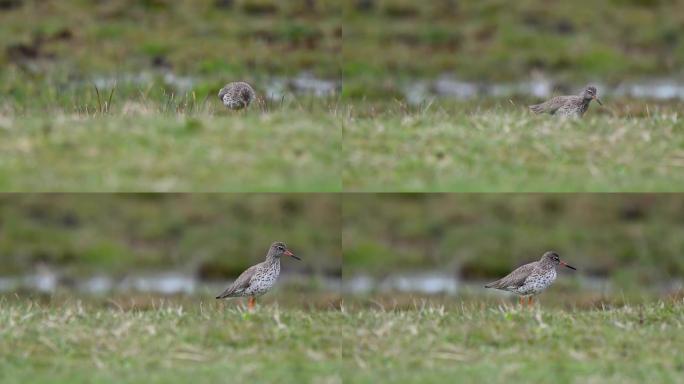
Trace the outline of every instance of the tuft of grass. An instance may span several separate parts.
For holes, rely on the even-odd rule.
[[[350,113],[344,121],[344,189],[354,191],[447,191],[530,192],[534,191],[565,192],[675,191],[684,188],[684,178],[681,171],[684,166],[684,120],[675,112],[650,112],[644,117],[597,115],[592,109],[582,120],[562,120],[548,115],[534,116],[522,111],[498,109],[468,112],[458,107],[386,114],[357,115]]]

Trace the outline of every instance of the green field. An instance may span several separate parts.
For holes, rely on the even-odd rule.
[[[352,191],[473,192],[477,191],[498,192],[633,192],[648,191],[652,192],[680,190],[684,184],[681,170],[684,166],[684,122],[673,107],[649,110],[647,115],[632,116],[623,110],[614,114],[598,113],[595,105],[582,120],[563,120],[550,116],[534,116],[525,111],[523,106],[480,109],[471,105],[448,104],[444,106],[401,112],[400,108],[390,108],[393,112],[349,114],[343,122],[344,189]]]
[[[318,97],[288,84],[292,79],[303,74],[334,82],[339,81],[339,54],[341,47],[341,11],[333,1],[319,0],[312,6],[305,1],[277,2],[247,0],[226,2],[209,0],[193,1],[40,1],[19,1],[4,2],[0,8],[0,142],[0,191],[61,192],[144,192],[341,191],[341,135],[337,116],[337,94]],[[215,96],[224,84],[238,79],[252,83],[259,98],[247,113],[228,113]],[[277,82],[285,84],[273,91]]]
[[[652,382],[667,383],[679,382],[684,374],[684,359],[681,353],[684,303],[680,300],[593,310],[567,310],[538,308],[532,311],[510,306],[486,306],[471,303],[454,309],[417,303],[416,309],[407,311],[379,310],[364,310],[347,314],[349,322],[342,326],[343,344],[349,346],[343,353],[347,375],[345,383],[371,383],[380,381],[396,383],[439,383],[455,381],[470,383],[550,382],[567,383],[579,382],[630,383]]]
[[[31,191],[96,192],[109,191],[130,192],[143,191],[147,192],[278,191],[288,192],[305,191],[337,191],[341,190],[340,159],[341,134],[334,116],[323,111],[312,113],[294,108],[265,113],[251,111],[244,115],[221,113],[184,114],[145,112],[90,116],[60,112],[0,116],[0,191]]]
[[[3,325],[0,335],[0,380],[4,383],[142,383],[186,383],[247,382],[251,380],[267,383],[299,383],[306,382],[339,383],[341,350],[337,334],[330,332],[330,326],[340,322],[340,313],[332,310],[313,311],[272,306],[261,308],[257,313],[246,313],[231,303],[199,302],[184,305],[173,301],[154,301],[140,308],[122,308],[114,299],[107,306],[74,302],[43,304],[34,301],[8,302],[3,299],[0,303],[0,321]],[[121,302],[125,306],[131,300],[125,297]]]
[[[677,382],[684,372],[684,361],[681,352],[684,303],[679,299],[598,309],[546,309],[522,310],[511,305],[460,303],[456,300],[446,307],[423,301],[406,310],[349,308],[312,310],[301,307],[281,307],[272,302],[249,314],[232,305],[198,301],[151,301],[145,306],[125,306],[126,299],[101,303],[22,301],[13,298],[0,300],[0,319],[4,325],[0,333],[0,380],[5,383],[44,382],[60,383],[215,382],[229,379],[236,382],[252,380],[268,383],[369,383],[382,382],[405,383],[439,383],[458,379],[462,382],[579,382]]]

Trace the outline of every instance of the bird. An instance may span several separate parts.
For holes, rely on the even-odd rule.
[[[543,103],[529,106],[529,108],[532,112],[537,114],[548,113],[552,115],[556,115],[566,117],[582,117],[587,110],[591,101],[596,100],[601,106],[603,104],[597,95],[597,89],[593,86],[587,86],[579,95],[561,96],[557,96]]]
[[[523,265],[514,270],[506,276],[500,279],[485,285],[484,288],[492,288],[512,292],[520,296],[520,304],[522,307],[525,297],[528,297],[527,305],[531,305],[534,296],[542,292],[552,284],[556,278],[556,266],[561,265],[571,269],[576,270],[576,268],[569,265],[560,259],[559,254],[553,251],[547,251],[542,256],[540,260]]]
[[[240,81],[235,82],[230,82],[220,89],[218,96],[224,105],[226,107],[232,110],[240,110],[248,107],[256,97],[256,94],[251,85],[246,82]]]
[[[254,309],[256,302],[256,298],[268,292],[274,285],[280,273],[280,260],[283,255],[291,257],[297,260],[302,260],[293,254],[283,242],[276,241],[272,243],[267,253],[265,261],[252,266],[246,270],[225,290],[220,294],[216,296],[216,299],[220,299],[236,297],[248,297],[248,308],[250,311]]]

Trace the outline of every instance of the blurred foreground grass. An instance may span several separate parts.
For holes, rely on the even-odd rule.
[[[536,191],[557,192],[665,192],[682,190],[684,186],[681,170],[684,166],[684,123],[675,106],[649,109],[641,106],[633,113],[630,105],[619,105],[603,110],[594,105],[582,120],[562,120],[549,115],[535,116],[519,107],[502,106],[489,109],[466,103],[447,103],[440,106],[426,105],[414,110],[400,104],[376,111],[368,106],[350,114],[343,120],[344,138],[344,162],[343,181],[345,190],[355,191],[468,192],[532,192]]]
[[[244,114],[224,112],[166,113],[133,104],[107,114],[88,114],[48,111],[0,115],[0,190],[7,191],[121,192],[150,191],[162,192],[263,191],[293,192],[298,191],[337,191],[341,190],[340,163],[341,134],[335,115],[320,107],[313,111],[295,106],[279,108],[273,112],[250,111]]]

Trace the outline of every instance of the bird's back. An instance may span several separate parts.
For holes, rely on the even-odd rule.
[[[245,290],[249,288],[251,281],[255,274],[259,271],[264,268],[265,261],[250,267],[241,274],[238,277],[227,289],[216,297],[217,299],[222,298],[230,297],[241,296]]]
[[[535,261],[521,266],[514,270],[506,276],[500,279],[484,286],[487,288],[492,288],[506,290],[515,289],[523,285],[528,276],[533,273],[539,262]]]
[[[248,107],[255,98],[256,95],[252,87],[247,82],[232,82],[225,85],[219,92],[218,96],[225,106],[231,109],[236,110],[242,109]]]
[[[545,113],[554,114],[560,109],[565,106],[574,104],[582,100],[579,96],[557,96],[543,103],[529,106],[529,109],[533,112],[538,114]]]

